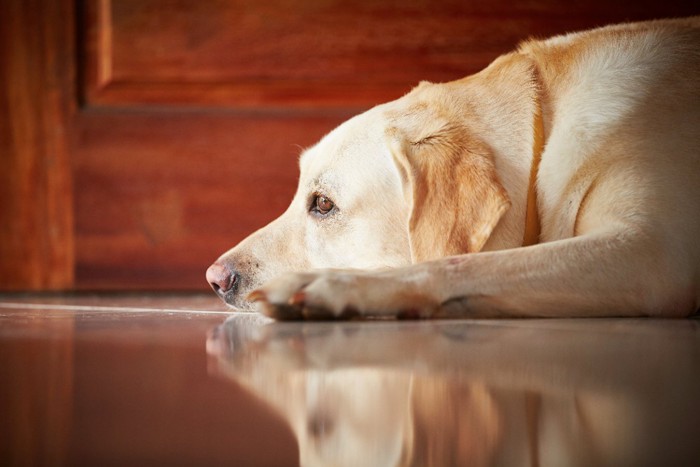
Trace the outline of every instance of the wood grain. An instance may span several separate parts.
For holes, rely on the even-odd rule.
[[[421,80],[444,81],[471,74],[485,67],[493,58],[512,49],[518,42],[531,36],[542,37],[614,22],[691,14],[699,10],[687,1],[674,0],[663,2],[644,0],[565,2],[554,0],[515,2],[508,0],[371,1],[323,0],[268,0],[263,2],[204,0],[189,2],[174,0],[104,0],[87,3],[89,81],[85,100],[95,106],[128,106],[157,103],[255,108],[265,107],[306,108],[333,107],[364,107],[392,99]]]
[[[74,11],[72,2],[60,0],[9,0],[3,3],[3,11],[0,20],[0,290],[39,289],[58,289],[71,287],[73,283],[73,242],[72,187],[70,161],[70,117],[74,110]]]

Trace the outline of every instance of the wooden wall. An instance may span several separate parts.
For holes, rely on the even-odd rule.
[[[530,35],[539,37],[621,21],[700,14],[700,8],[684,0],[653,1],[469,0],[83,0],[6,0],[0,16],[0,110],[0,289],[205,289],[204,270],[219,254],[284,211],[296,184],[298,153],[346,118],[376,104],[400,96],[421,80],[445,81],[474,73]]]

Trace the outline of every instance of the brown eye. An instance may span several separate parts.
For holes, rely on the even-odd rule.
[[[319,214],[324,215],[329,213],[334,207],[334,203],[328,198],[322,195],[316,195],[314,203],[313,210]]]

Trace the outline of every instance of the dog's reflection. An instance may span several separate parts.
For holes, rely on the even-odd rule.
[[[211,333],[207,343],[212,372],[230,378],[267,402],[288,421],[298,441],[302,465],[392,466],[509,465],[631,465],[682,464],[700,455],[700,450],[691,438],[700,428],[699,404],[695,400],[700,390],[700,351],[694,321],[666,323],[659,328],[642,321],[454,322],[275,323],[255,315],[235,315]]]

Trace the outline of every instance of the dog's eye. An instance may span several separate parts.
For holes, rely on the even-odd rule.
[[[311,209],[315,214],[325,215],[332,211],[335,206],[332,200],[322,195],[318,194],[314,197]]]

